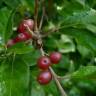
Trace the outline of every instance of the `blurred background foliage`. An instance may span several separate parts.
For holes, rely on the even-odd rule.
[[[57,28],[55,27],[60,26],[60,30],[49,35],[43,38],[44,48],[47,53],[49,53],[53,51],[57,51],[61,52],[63,56],[61,61],[59,65],[54,65],[53,68],[58,75],[63,76],[71,76],[66,79],[61,80],[61,83],[68,95],[69,96],[96,96],[96,0],[45,0],[46,18],[45,16],[44,21],[42,29],[42,34],[46,34],[46,32],[52,28]],[[16,45],[12,47],[7,49],[4,47],[6,43],[9,39],[14,37],[17,33],[17,32],[13,30],[13,29],[17,27],[21,20],[23,20],[26,15],[31,17],[29,18],[34,18],[34,0],[0,0],[0,96],[60,96],[60,94],[57,87],[53,81],[49,84],[45,86],[42,86],[37,83],[36,78],[39,72],[40,72],[37,67],[36,64],[37,59],[40,55],[40,52],[30,45],[26,45],[24,42],[16,44]],[[39,18],[38,23],[40,20],[40,18],[42,14],[42,5],[41,0],[39,0],[40,4],[39,13]]]

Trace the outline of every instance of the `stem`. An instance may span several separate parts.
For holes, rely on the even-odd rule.
[[[71,75],[67,75],[63,76],[58,76],[56,77],[60,80],[70,79]]]
[[[37,23],[38,15],[38,0],[35,0],[35,10],[34,15],[34,19],[35,27],[34,25],[36,31],[38,27]]]
[[[43,22],[44,17],[45,15],[45,11],[44,0],[42,0],[42,7],[43,5],[42,11],[42,15],[39,27],[39,30],[41,30]]]
[[[52,68],[53,67],[49,67],[50,70],[56,83],[60,91],[62,96],[67,96],[66,92],[65,92],[60,83],[57,77],[58,77]],[[45,53],[42,47],[40,50],[42,56],[46,55],[45,54]]]
[[[38,17],[37,19],[38,15],[38,0],[35,0],[35,16],[34,14],[35,22],[35,31],[33,32],[36,32],[37,36],[37,42],[39,46],[40,51],[42,56],[45,56],[45,53],[43,49],[43,44],[41,36],[39,29],[37,25],[37,21]],[[50,69],[52,76],[53,74],[53,77],[56,83],[58,88],[59,88],[60,91],[62,96],[67,96],[66,92],[65,92],[60,83],[55,72],[54,71],[51,67],[48,68]],[[40,30],[41,29],[43,20],[43,17],[41,20]],[[43,1],[44,3],[44,0]]]
[[[41,36],[44,37],[45,37],[51,34],[60,30],[64,28],[69,28],[69,27],[78,25],[78,22],[77,24],[73,24],[65,25],[60,27],[60,25],[55,27],[56,28],[50,29],[46,32],[44,32],[45,34]]]
[[[27,29],[30,34],[31,34],[33,38],[36,38],[37,36],[29,27],[28,25],[24,25]],[[36,30],[37,30],[37,29],[36,28]]]
[[[42,47],[41,46],[40,51],[43,57],[44,55],[45,57],[45,52],[44,52]]]
[[[51,29],[47,32],[43,32],[46,34],[42,35],[43,38],[51,34],[52,33],[56,32],[61,29],[63,29],[61,27],[58,27]]]
[[[51,67],[49,68],[52,74],[57,85],[60,91],[62,96],[67,96],[66,92],[65,92],[60,83],[58,79],[56,74],[52,68]]]
[[[44,9],[43,7],[43,11],[40,23],[39,28],[39,30],[41,30],[43,22],[44,14]]]

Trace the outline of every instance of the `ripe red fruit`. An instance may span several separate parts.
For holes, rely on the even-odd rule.
[[[16,42],[12,39],[10,39],[7,43],[7,47],[10,47],[14,45],[15,43]]]
[[[60,62],[62,56],[61,53],[57,52],[54,52],[50,54],[50,59],[53,64],[56,64]]]
[[[48,69],[51,64],[51,61],[50,60],[47,56],[43,56],[39,58],[37,64],[40,69],[44,70]]]
[[[43,71],[45,72],[41,72],[38,77],[37,80],[39,83],[39,84],[44,85],[48,84],[52,79],[52,75],[50,71]]]
[[[19,42],[25,41],[33,37],[32,36],[30,33],[25,32],[23,33],[18,34],[18,35],[14,40],[16,43]]]
[[[23,20],[20,24],[18,28],[18,32],[22,33],[27,31],[27,29],[26,24],[30,29],[31,31],[34,27],[34,21],[31,19],[25,19],[27,20]]]

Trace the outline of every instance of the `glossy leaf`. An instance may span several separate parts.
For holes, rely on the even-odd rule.
[[[9,48],[8,49],[9,52],[12,52],[16,54],[25,54],[31,52],[32,52],[33,48],[32,46],[24,44],[25,43],[18,43]]]
[[[10,59],[7,59],[0,64],[0,90],[1,88],[0,95],[3,96],[12,96],[10,95],[19,96],[25,96],[23,95],[27,93],[27,92],[26,90],[28,86],[28,81],[29,83],[28,78],[29,75],[28,68],[24,62],[18,58],[15,58],[15,56],[13,61],[10,57]]]
[[[96,74],[95,76],[96,72],[96,67],[94,66],[85,66],[87,67],[82,67],[71,75],[73,79],[77,80],[75,79],[82,80],[80,79],[85,80],[96,80]]]

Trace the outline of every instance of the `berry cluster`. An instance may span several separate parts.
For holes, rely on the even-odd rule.
[[[39,75],[37,79],[38,82],[43,85],[48,84],[52,79],[52,75],[49,69],[49,67],[53,64],[58,64],[60,62],[62,55],[61,57],[61,53],[57,52],[52,52],[49,57],[47,56],[43,56],[39,58],[37,64],[40,69],[43,70]]]
[[[49,69],[49,67],[53,64],[58,64],[60,62],[62,55],[61,57],[61,53],[57,52],[53,52],[49,55],[51,56],[41,56],[38,60],[37,64],[40,70],[41,69],[42,70],[37,79],[38,82],[43,85],[48,84],[52,79],[52,75]],[[22,21],[18,27],[17,31],[18,31],[19,34],[13,39],[10,39],[7,43],[7,47],[10,47],[15,44],[19,42],[25,41],[30,39],[35,37],[34,36],[34,35],[29,33],[30,29],[32,32],[34,29],[34,21],[31,19],[26,19]]]
[[[31,30],[33,30],[34,29],[34,21],[32,19],[26,19],[21,22],[20,25],[19,25],[17,30],[19,34],[15,38],[11,39],[7,42],[7,47],[11,47],[13,45],[19,42],[25,41],[28,40],[32,38],[32,34],[31,34],[28,32],[28,28]],[[29,27],[27,28],[27,27]]]

